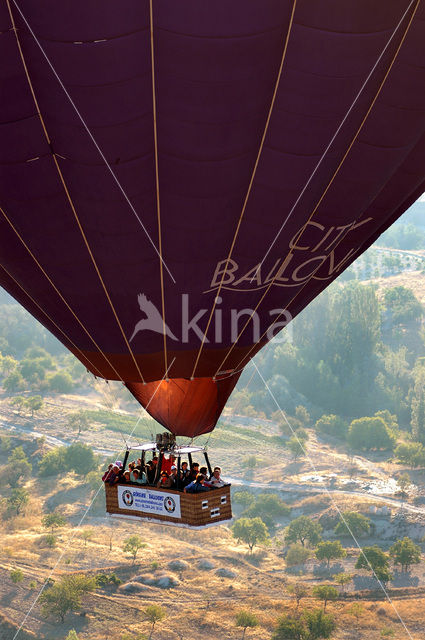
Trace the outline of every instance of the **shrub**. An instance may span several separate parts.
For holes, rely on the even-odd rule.
[[[323,415],[320,419],[316,421],[315,426],[316,431],[329,435],[340,438],[345,438],[347,434],[348,426],[347,422],[340,417],[334,414],[328,415]]]
[[[255,500],[255,496],[247,490],[240,490],[234,492],[232,496],[232,501],[236,504],[240,504],[245,507],[247,507],[252,504]]]
[[[41,477],[48,477],[57,475],[59,472],[63,472],[65,465],[65,447],[59,447],[45,453],[40,461],[39,466],[38,475]]]
[[[10,571],[10,577],[13,583],[17,584],[23,581],[24,577],[24,575],[21,569],[14,569]]]
[[[371,525],[371,520],[365,516],[359,513],[351,511],[345,511],[334,529],[335,534],[347,537],[353,535],[357,538],[370,533]]]
[[[290,545],[285,557],[286,565],[289,567],[300,565],[305,563],[306,560],[310,557],[311,553],[307,548],[298,543],[294,543]]]
[[[396,440],[395,436],[391,433],[383,419],[380,417],[366,417],[354,420],[350,424],[347,438],[349,443],[353,448],[358,450],[387,449],[392,449]]]

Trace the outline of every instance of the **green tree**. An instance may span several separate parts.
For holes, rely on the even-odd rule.
[[[261,518],[266,525],[269,531],[273,531],[275,527],[275,519],[281,517],[289,516],[290,509],[277,494],[269,493],[258,494],[252,504],[251,503],[243,513],[243,517],[252,518],[257,517]]]
[[[323,584],[317,586],[313,588],[313,596],[323,601],[324,605],[324,611],[326,611],[327,602],[329,601],[336,600],[338,596],[338,592],[336,588],[329,584]]]
[[[285,539],[286,543],[292,543],[300,542],[304,546],[307,541],[311,546],[315,546],[320,542],[321,538],[322,528],[320,524],[307,516],[302,515],[292,521],[287,528],[285,534]]]
[[[355,567],[357,569],[364,569],[371,570],[379,581],[385,584],[393,578],[389,570],[389,557],[381,548],[376,545],[363,548],[361,553],[356,562]]]
[[[353,578],[351,574],[344,573],[340,573],[334,576],[334,578],[335,582],[341,586],[341,589],[343,593],[345,590],[345,586],[351,582]]]
[[[74,385],[73,381],[70,375],[67,371],[58,371],[47,376],[49,387],[52,391],[65,394],[70,392],[73,389]]]
[[[74,443],[65,449],[64,456],[64,464],[66,469],[75,471],[76,474],[84,475],[98,467],[98,460],[90,446],[80,443]]]
[[[307,597],[309,593],[309,589],[304,583],[300,582],[297,582],[288,584],[287,589],[290,594],[294,596],[296,603],[296,610],[298,610],[300,602],[303,598]]]
[[[15,407],[18,411],[18,413],[20,413],[25,405],[25,397],[20,395],[16,395],[18,396],[14,396],[11,400],[11,405]]]
[[[123,547],[123,551],[130,554],[133,559],[133,564],[134,564],[138,551],[147,546],[138,535],[132,535],[125,539]]]
[[[316,431],[322,433],[340,438],[345,438],[347,433],[348,427],[347,422],[340,417],[334,414],[324,415],[316,421],[315,426]]]
[[[21,480],[28,479],[31,475],[32,471],[32,467],[22,447],[23,446],[17,446],[10,454],[8,458],[8,463],[6,469],[6,475],[9,485],[14,488],[18,486]]]
[[[294,435],[288,441],[285,446],[289,450],[292,455],[293,460],[297,460],[301,456],[305,454],[305,446],[303,440]]]
[[[352,535],[357,538],[370,533],[371,527],[371,522],[369,518],[359,513],[351,511],[347,511],[342,514],[340,519],[334,530],[335,534],[347,537]]]
[[[363,614],[364,612],[364,607],[361,603],[357,602],[354,602],[350,607],[348,610],[349,614],[354,616],[356,618],[357,622]]]
[[[298,405],[295,410],[295,415],[296,419],[300,422],[302,426],[307,426],[310,422],[311,418],[309,413],[307,409],[303,406],[302,405]]]
[[[8,507],[15,511],[16,515],[18,515],[23,512],[25,507],[28,503],[29,499],[29,495],[28,491],[24,488],[13,488],[10,495],[7,499],[7,503]]]
[[[308,558],[310,557],[311,553],[306,547],[299,543],[290,544],[287,552],[285,558],[286,565],[289,567],[300,565],[305,563]]]
[[[389,552],[390,557],[393,559],[394,565],[401,565],[402,572],[408,572],[410,568],[413,564],[419,564],[421,560],[421,548],[417,545],[408,537],[405,537],[401,540],[399,540],[390,547]]]
[[[58,619],[63,623],[67,613],[73,611],[78,611],[81,606],[81,600],[83,596],[96,588],[95,578],[82,575],[71,575],[63,577],[42,593],[40,600],[42,607],[43,615],[48,616],[52,616]]]
[[[10,571],[10,577],[13,583],[17,584],[22,582],[24,578],[24,575],[21,569],[14,569]]]
[[[65,466],[65,457],[66,447],[58,447],[46,452],[43,456],[39,464],[39,468],[38,475],[41,477],[47,477],[56,475],[61,472],[63,473]]]
[[[416,442],[412,442],[408,443],[402,443],[397,446],[394,452],[395,457],[402,463],[406,464],[412,468],[425,467],[425,449],[422,443]]]
[[[25,383],[24,379],[21,374],[17,371],[12,371],[3,381],[3,387],[8,393],[12,393],[16,392],[25,388]]]
[[[384,293],[384,302],[387,308],[391,312],[393,323],[396,324],[402,324],[412,320],[418,320],[423,314],[423,307],[417,299],[412,290],[402,286],[397,286],[397,287],[386,289]]]
[[[411,425],[412,433],[415,439],[425,445],[425,367],[420,365],[415,367],[413,375],[415,380],[413,392],[414,393],[411,404]]]
[[[67,524],[66,518],[60,514],[55,512],[44,515],[42,519],[42,524],[44,528],[50,529],[52,534],[54,533],[54,529],[58,528],[63,527]]]
[[[316,609],[312,611],[306,611],[303,616],[306,624],[307,632],[307,640],[316,640],[329,638],[335,629],[336,627],[335,621],[333,616],[325,613],[323,609]]]
[[[83,529],[80,535],[81,539],[83,539],[85,544],[85,546],[87,546],[87,542],[93,538],[95,532],[93,530],[87,529]],[[147,545],[142,545],[145,546]]]
[[[66,638],[66,640],[79,640],[78,636],[75,630],[73,629],[71,630],[70,630]]]
[[[145,611],[146,618],[152,625],[149,636],[149,640],[151,639],[155,628],[155,624],[163,619],[166,615],[164,609],[158,605],[154,604],[147,607]]]
[[[247,490],[240,490],[234,492],[232,496],[232,501],[236,504],[240,504],[247,509],[251,504],[255,502],[255,496]]]
[[[68,424],[72,430],[78,430],[78,437],[81,433],[89,428],[89,420],[86,411],[79,411],[69,415],[68,420]]]
[[[351,447],[358,450],[387,449],[393,448],[395,441],[395,436],[391,433],[383,419],[380,417],[363,417],[352,421],[349,428],[347,439]]]
[[[252,612],[245,610],[241,610],[237,613],[235,623],[237,627],[242,627],[243,629],[242,640],[244,640],[247,627],[248,628],[253,628],[258,626],[258,620],[256,616]]]
[[[316,552],[316,558],[321,561],[325,560],[329,569],[331,560],[335,559],[346,558],[346,551],[342,546],[339,540],[334,541],[330,541],[320,542],[317,547]]]
[[[42,365],[38,359],[34,359],[24,358],[19,365],[19,371],[21,375],[28,383],[33,384],[39,384],[45,377],[45,369]]]
[[[296,616],[292,615],[283,615],[277,620],[277,624],[272,636],[272,640],[307,640],[306,635],[306,629],[302,620]]]
[[[241,518],[236,521],[232,528],[233,536],[239,541],[241,541],[247,544],[251,554],[254,547],[255,546],[262,543],[267,544],[270,539],[266,524],[258,517],[253,518]]]
[[[34,412],[40,411],[43,407],[43,400],[41,396],[39,395],[34,395],[36,396],[31,396],[26,399],[25,404],[28,408],[30,410],[32,418],[34,416]]]

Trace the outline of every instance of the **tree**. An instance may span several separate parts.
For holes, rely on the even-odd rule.
[[[284,615],[277,620],[277,624],[272,636],[272,640],[306,640],[306,630],[303,621],[298,617],[291,615]]]
[[[288,543],[295,542],[293,543],[300,542],[304,546],[307,541],[311,546],[315,546],[321,539],[322,528],[320,524],[307,516],[302,515],[292,521],[286,530],[285,537],[285,541]]]
[[[321,609],[316,609],[312,611],[306,611],[304,614],[305,623],[308,631],[307,640],[316,640],[324,638],[329,638],[336,627],[336,625],[333,616],[327,614]]]
[[[58,447],[46,452],[39,463],[39,469],[38,473],[40,477],[47,477],[56,475],[61,472],[65,469],[65,457],[66,447]]]
[[[8,506],[16,512],[16,515],[19,515],[23,511],[29,500],[29,495],[28,491],[24,488],[13,488],[10,495],[7,499]]]
[[[243,513],[243,517],[252,518],[257,517],[261,518],[266,525],[269,531],[273,531],[275,527],[275,518],[286,516],[290,514],[290,509],[278,495],[273,493],[263,493],[258,495],[255,499],[247,508]]]
[[[28,408],[30,410],[32,418],[34,416],[34,412],[41,410],[43,407],[43,400],[41,396],[39,395],[34,395],[36,396],[31,396],[26,399],[25,404]]]
[[[393,559],[394,565],[401,565],[402,572],[408,572],[410,568],[413,564],[419,564],[421,560],[421,548],[417,545],[408,537],[405,537],[401,540],[399,540],[390,547],[389,552],[390,557]]]
[[[333,541],[320,542],[316,550],[316,558],[322,561],[326,559],[328,570],[330,566],[330,561],[333,559],[337,559],[346,557],[346,552],[339,540]]]
[[[287,589],[289,593],[293,595],[296,601],[296,610],[298,610],[300,602],[301,602],[302,598],[307,597],[309,593],[309,589],[304,583],[300,582],[296,582],[291,584],[288,584]]]
[[[73,429],[78,431],[78,437],[83,430],[87,430],[89,426],[89,420],[87,415],[85,411],[79,411],[75,413],[68,416],[68,425]]]
[[[21,412],[25,404],[26,400],[24,396],[18,395],[11,399],[11,405],[17,408],[19,414]]]
[[[22,479],[28,479],[31,475],[32,467],[22,447],[23,446],[17,446],[10,454],[8,458],[8,463],[6,469],[6,475],[8,483],[12,487],[17,487],[19,483]]]
[[[340,573],[334,576],[334,578],[335,582],[341,586],[341,589],[343,593],[345,590],[345,585],[351,582],[353,578],[351,574],[341,573]]]
[[[295,461],[300,456],[304,455],[305,451],[304,441],[300,439],[294,435],[290,438],[286,444],[286,446],[292,455],[292,457]]]
[[[323,611],[326,611],[327,602],[331,600],[335,600],[338,596],[338,592],[336,588],[329,584],[322,584],[324,585],[319,585],[313,588],[313,596],[323,601],[324,605]]]
[[[389,556],[376,545],[368,547],[364,547],[355,565],[355,569],[366,569],[371,570],[378,580],[385,584],[393,578],[389,570]]]
[[[309,413],[307,409],[302,405],[298,405],[295,410],[295,415],[296,419],[300,422],[302,426],[307,426],[310,422],[311,418]]]
[[[266,524],[258,517],[253,518],[241,518],[236,521],[232,528],[233,535],[238,541],[242,541],[247,544],[251,554],[255,545],[263,543],[268,543],[270,539]]]
[[[348,427],[347,422],[340,417],[334,414],[328,415],[323,415],[320,419],[316,421],[315,426],[316,431],[340,438],[345,438],[347,433]]]
[[[133,564],[134,564],[138,551],[147,546],[138,535],[133,535],[129,537],[124,541],[123,550],[125,552],[130,553],[133,559]]]
[[[63,577],[51,587],[43,592],[40,599],[44,616],[53,616],[59,619],[63,624],[65,616],[68,612],[80,610],[82,596],[96,588],[95,578],[82,575],[70,575]]]
[[[382,450],[392,449],[396,440],[395,436],[391,433],[382,417],[365,417],[353,420],[350,425],[347,438],[349,444],[355,449],[361,450],[384,449]]]
[[[357,622],[362,615],[363,615],[364,611],[364,607],[361,603],[357,602],[355,602],[349,607],[348,612],[349,614],[354,616],[356,618]]]
[[[399,286],[388,289],[386,289],[384,293],[384,302],[386,306],[391,312],[392,318],[394,324],[402,324],[407,322],[410,320],[418,320],[423,314],[423,308],[410,288],[402,286]]]
[[[311,552],[300,543],[291,543],[285,557],[286,564],[288,567],[295,566],[303,564],[311,556]]]
[[[397,446],[394,452],[395,456],[400,462],[408,465],[412,468],[421,467],[425,467],[425,449],[422,443],[418,442],[411,442],[409,443],[402,443]]]
[[[46,515],[42,519],[42,525],[47,529],[51,528],[51,533],[53,534],[55,528],[59,528],[65,526],[67,522],[66,518],[59,513],[54,512]]]
[[[232,501],[236,504],[240,504],[246,508],[250,506],[256,500],[253,494],[246,490],[241,490],[233,492]]]
[[[252,613],[246,610],[240,610],[236,616],[236,619],[235,623],[237,627],[242,627],[243,629],[242,640],[244,640],[247,627],[248,628],[253,628],[258,626],[258,620],[256,616]]]
[[[17,371],[12,371],[3,381],[3,387],[8,393],[13,393],[25,388],[25,382],[21,374]]]
[[[415,367],[413,374],[415,379],[414,390],[413,389],[414,395],[411,404],[411,427],[414,438],[418,441],[425,445],[425,394],[424,390],[425,386],[425,368],[422,364]]]
[[[74,384],[71,375],[66,371],[58,371],[47,376],[49,386],[51,390],[60,393],[69,393],[73,388]]]
[[[24,575],[21,569],[14,569],[10,571],[10,577],[13,583],[17,584],[22,582],[24,578]]]
[[[80,536],[82,540],[83,538],[85,545],[86,546],[87,546],[87,542],[91,539],[92,539],[94,535],[94,531],[89,529],[85,529],[81,532]]]
[[[76,474],[84,475],[98,467],[98,461],[91,447],[87,445],[79,443],[74,443],[65,449],[64,454],[64,464],[66,469],[73,470]]]
[[[151,639],[154,630],[155,624],[163,619],[166,615],[164,610],[161,606],[153,604],[147,607],[145,611],[146,618],[152,625],[151,630],[149,636],[149,640]]]
[[[73,629],[71,629],[68,634],[66,638],[66,640],[79,640],[78,636],[75,630]]]
[[[340,519],[334,530],[335,534],[343,536],[354,536],[357,538],[370,533],[371,525],[370,519],[359,513],[351,511],[347,511],[342,514]]]

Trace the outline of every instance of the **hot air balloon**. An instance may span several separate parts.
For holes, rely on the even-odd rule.
[[[1,83],[1,144],[0,284],[48,329],[97,377],[122,381],[154,418],[175,435],[195,436],[212,430],[244,367],[269,339],[326,287],[425,191],[425,8],[419,1],[337,0],[149,0],[64,2],[24,0],[5,0],[0,9]]]

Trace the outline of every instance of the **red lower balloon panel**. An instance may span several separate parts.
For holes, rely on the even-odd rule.
[[[213,430],[228,399],[239,378],[239,374],[224,379],[215,381],[211,378],[196,378],[192,380],[183,378],[177,378],[146,383],[125,383],[128,389],[153,418],[175,435],[193,437],[209,432]]]

